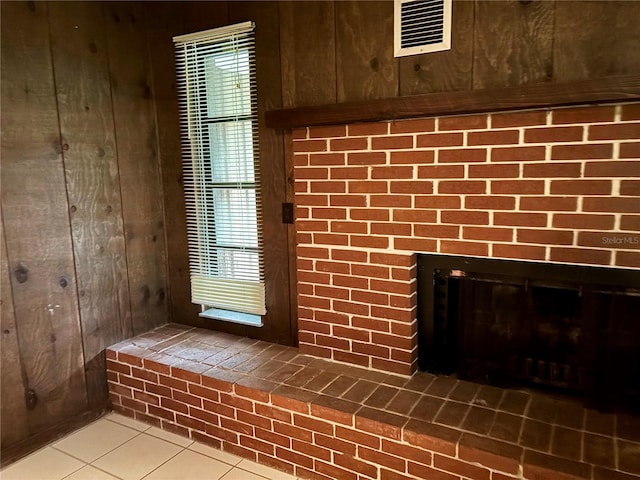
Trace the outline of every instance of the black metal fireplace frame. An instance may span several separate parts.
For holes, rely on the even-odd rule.
[[[419,368],[433,373],[450,374],[457,368],[458,348],[457,326],[445,323],[456,317],[457,312],[449,315],[439,315],[437,311],[447,299],[435,298],[446,295],[435,284],[453,271],[458,271],[461,277],[469,273],[500,277],[506,276],[545,283],[550,285],[579,284],[596,289],[607,288],[640,290],[640,271],[628,269],[524,261],[431,254],[418,254],[418,326]]]

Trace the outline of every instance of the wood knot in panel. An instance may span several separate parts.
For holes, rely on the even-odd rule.
[[[20,263],[16,268],[14,271],[15,277],[18,283],[22,284],[26,282],[28,279],[28,274],[29,270],[26,267],[26,266]]]
[[[26,405],[29,410],[33,410],[36,406],[38,402],[38,397],[34,389],[29,389],[25,391],[25,401]]]

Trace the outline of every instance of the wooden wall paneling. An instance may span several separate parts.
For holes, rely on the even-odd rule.
[[[640,29],[638,25],[640,17],[640,1],[555,1],[554,59],[554,81],[566,81],[596,78],[606,76],[640,72]]]
[[[286,108],[296,105],[295,72],[295,47],[292,43],[295,27],[293,18],[295,6],[294,2],[286,2],[280,1],[279,6],[280,44],[280,73],[282,93],[282,106]],[[290,324],[292,345],[298,345],[297,310],[297,282],[296,253],[296,231],[294,225],[288,225],[287,241],[290,289],[289,294]],[[294,203],[294,163],[291,129],[283,132],[283,151],[286,177],[285,190],[285,202]]]
[[[305,107],[268,111],[266,115],[267,125],[272,128],[289,129],[299,127],[356,123],[431,116],[454,115],[541,108],[598,103],[634,102],[640,100],[640,73],[569,82],[539,83],[510,87],[466,91],[444,92],[422,95],[310,107]]]
[[[182,33],[192,33],[210,29],[226,25],[230,23],[228,19],[228,2],[224,1],[204,1],[197,1],[179,2],[174,2],[178,8],[184,12],[184,25]]]
[[[284,107],[330,104],[337,102],[336,79],[335,35],[335,14],[333,1],[284,1],[279,3],[280,33],[280,46],[282,66],[282,98]]]
[[[105,4],[110,73],[114,119],[125,235],[133,330],[134,336],[168,322],[166,261],[167,255],[165,246],[163,201],[158,151],[154,104],[146,31],[146,19],[141,2],[114,2]]]
[[[87,402],[81,332],[69,215],[62,158],[62,149],[50,52],[47,8],[52,5],[45,2],[2,2],[1,83],[2,121],[1,135],[2,173],[2,208],[18,338],[30,402],[28,417],[29,432],[34,432],[55,424],[86,409]]]
[[[400,59],[400,96],[442,92],[468,90],[472,88],[472,77],[473,55],[475,1],[467,0],[457,0],[453,2],[452,15],[452,30],[451,39],[452,45],[450,50],[419,55],[406,56]]]
[[[335,2],[336,18],[336,58],[337,80],[337,101],[343,102],[387,98],[397,96],[399,87],[399,62],[394,56],[394,3],[386,0],[365,2],[354,0]]]
[[[60,121],[63,142],[66,182],[71,214],[71,229],[73,238],[84,346],[88,393],[90,405],[97,406],[105,402],[108,397],[104,351],[107,347],[132,335],[130,304],[117,157],[109,79],[107,44],[102,2],[56,2],[50,4],[49,9],[53,59]]]
[[[337,91],[335,61],[335,11],[334,2],[316,2],[282,1],[279,5],[281,75],[282,103],[283,107],[289,107],[327,103],[337,102]],[[297,272],[295,263],[296,253],[296,233],[294,225],[289,225],[287,235],[289,275],[289,300],[291,343],[296,346],[298,341],[297,312]],[[286,179],[285,192],[285,201],[294,203],[293,153],[290,132],[284,131],[283,136],[284,144],[283,149]],[[313,71],[320,79],[315,88],[313,78],[304,69]],[[312,29],[311,34],[304,35],[305,30]],[[314,58],[319,63],[313,65]]]
[[[282,223],[282,204],[286,199],[286,165],[284,155],[282,133],[265,126],[265,111],[282,107],[282,96],[279,40],[280,32],[278,3],[256,1],[254,2],[230,2],[229,7],[229,23],[251,20],[256,23],[256,61],[259,125],[264,248],[267,312],[264,322],[265,326],[260,329],[248,329],[248,335],[278,343],[291,344],[292,340],[290,321],[289,298],[290,291],[289,276],[288,226]]]
[[[147,34],[152,73],[157,131],[158,152],[161,168],[165,221],[165,239],[167,247],[167,270],[170,320],[186,324],[190,318],[198,318],[199,308],[190,302],[190,285],[186,217],[182,181],[181,143],[179,125],[179,115],[176,85],[175,55],[172,37],[188,32],[185,19],[185,10],[177,2],[144,2],[145,14],[147,21]],[[199,2],[193,8],[205,3]]]
[[[28,413],[25,401],[25,392],[24,373],[21,360],[11,286],[9,265],[7,256],[3,222],[0,214],[0,317],[1,337],[0,356],[0,423],[1,445],[3,449],[27,437],[28,433]]]
[[[553,57],[552,53],[553,43],[554,2],[549,1],[524,2],[516,0],[505,1],[479,0],[476,4],[474,45],[473,89],[507,87],[548,81],[552,79]]]
[[[297,237],[294,223],[287,226],[287,246],[288,252],[289,282],[289,303],[291,336],[292,340],[291,345],[298,346],[298,334],[297,269],[296,257],[297,253]],[[295,189],[294,160],[292,134],[291,129],[283,131],[284,147],[284,154],[286,181],[285,188],[285,201],[295,205]]]

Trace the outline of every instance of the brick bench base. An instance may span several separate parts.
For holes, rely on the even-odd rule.
[[[298,354],[295,349],[178,325],[168,325],[107,349],[110,398],[114,409],[131,417],[303,478],[333,480],[402,479],[457,480],[465,479],[486,480],[530,479],[535,480],[606,479],[627,480],[640,478],[633,470],[639,463],[630,456],[617,458],[629,472],[623,473],[598,465],[559,457],[511,443],[432,421],[436,411],[446,407],[445,401],[423,392],[434,392],[435,377],[425,374],[403,377],[329,362]],[[408,413],[400,414],[403,408],[404,402],[412,406]],[[447,378],[459,388],[467,384]],[[627,442],[634,449],[640,444]],[[388,395],[395,395],[390,405]]]

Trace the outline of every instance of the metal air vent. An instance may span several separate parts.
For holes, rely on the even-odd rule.
[[[451,48],[451,12],[452,0],[395,0],[394,21],[394,44],[395,57],[411,55],[448,50]]]

